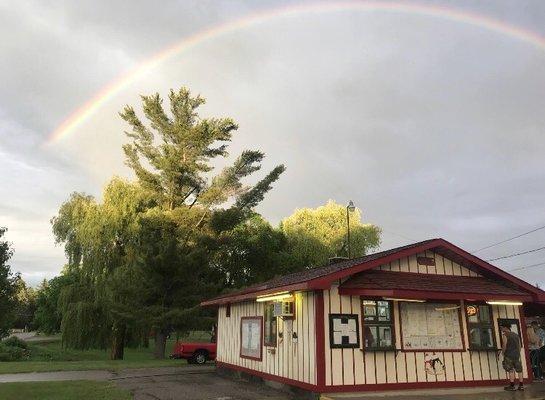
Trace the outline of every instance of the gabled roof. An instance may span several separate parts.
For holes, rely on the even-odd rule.
[[[356,295],[417,299],[437,299],[462,300],[466,299],[477,300],[494,300],[532,301],[532,295],[501,280],[494,280],[483,277],[460,276],[431,274],[422,274],[407,272],[398,272],[373,269],[355,274],[339,286],[339,294]]]
[[[218,305],[253,299],[258,296],[283,291],[326,289],[330,287],[332,283],[338,280],[392,261],[428,250],[432,250],[490,279],[504,279],[530,295],[534,301],[545,301],[545,292],[523,281],[467,252],[443,239],[432,239],[360,257],[302,271],[277,278],[202,302],[202,306]]]

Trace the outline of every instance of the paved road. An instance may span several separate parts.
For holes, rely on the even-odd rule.
[[[69,371],[47,372],[22,373],[10,374],[0,374],[0,383],[15,382],[63,381],[72,380],[119,380],[131,378],[136,379],[145,378],[159,375],[167,377],[182,374],[209,373],[214,373],[214,366],[210,364],[203,366],[178,367],[143,368],[139,369],[127,369],[119,371],[96,370],[86,371]]]
[[[166,376],[151,376],[143,378],[136,378],[132,377],[115,379],[116,383],[121,387],[130,390],[134,396],[134,400],[294,400],[291,396],[286,393],[272,389],[261,384],[238,381],[221,377],[212,372],[189,373]]]

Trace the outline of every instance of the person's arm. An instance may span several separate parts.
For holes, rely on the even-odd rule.
[[[505,355],[506,348],[507,344],[507,339],[505,333],[502,333],[502,354]]]

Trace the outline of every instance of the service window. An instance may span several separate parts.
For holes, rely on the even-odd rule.
[[[240,357],[261,361],[262,357],[262,348],[263,342],[262,343],[263,317],[241,317]]]
[[[392,302],[384,300],[372,300],[362,299],[363,331],[363,347],[367,350],[390,350],[395,348],[395,335]]]
[[[277,317],[274,316],[274,304],[273,302],[265,304],[264,315],[264,345],[271,347],[277,347]]]
[[[469,334],[469,349],[479,350],[496,349],[496,344],[491,307],[489,305],[473,304],[468,304],[466,307],[466,312]]]

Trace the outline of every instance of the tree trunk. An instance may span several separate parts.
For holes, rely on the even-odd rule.
[[[154,358],[159,359],[164,359],[165,357],[166,340],[167,336],[165,332],[161,330],[158,330],[155,334],[155,339]]]
[[[112,344],[110,356],[110,360],[122,360],[124,356],[125,334],[126,327],[124,325],[120,325],[114,324],[112,335]]]

